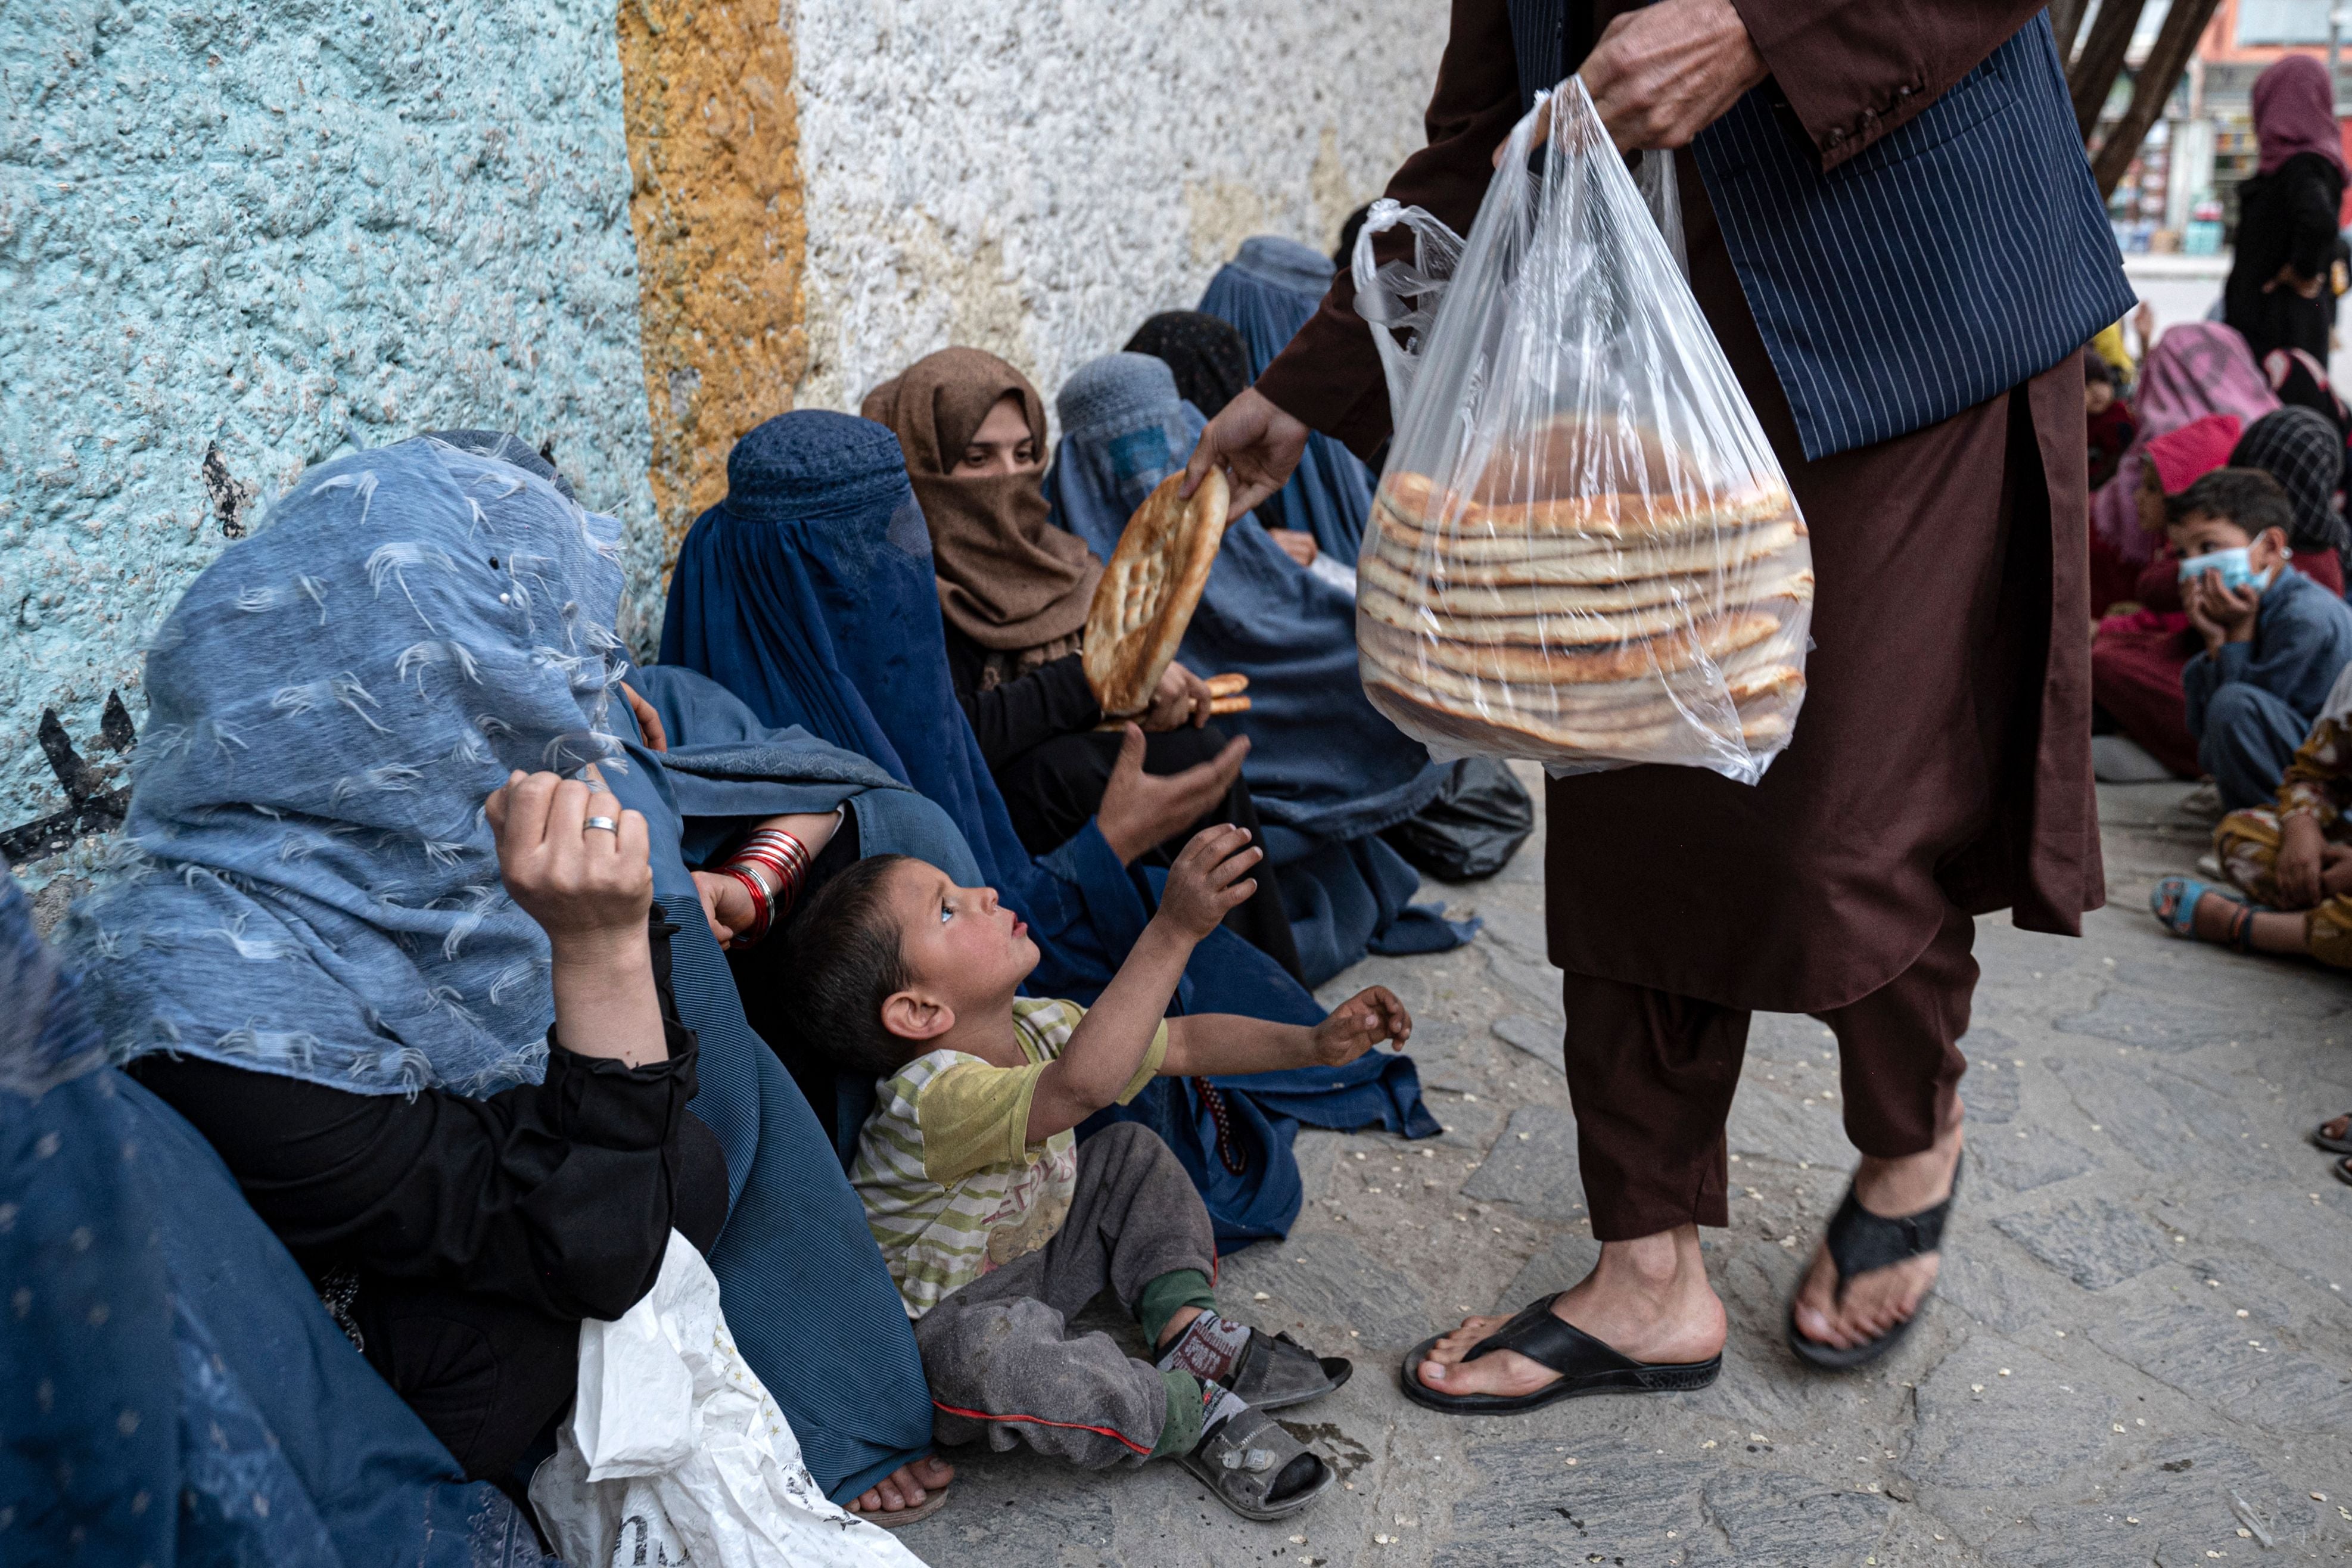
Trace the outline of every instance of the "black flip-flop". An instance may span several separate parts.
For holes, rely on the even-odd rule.
[[[2348,1184],[2352,1184],[2352,1157],[2332,1161],[2330,1167],[2337,1179]]]
[[[1415,1373],[1442,1336],[1433,1336],[1410,1352],[1400,1371],[1401,1386],[1407,1397],[1426,1407],[1458,1415],[1501,1415],[1533,1411],[1562,1399],[1603,1393],[1656,1393],[1695,1390],[1712,1384],[1721,1370],[1721,1354],[1693,1363],[1651,1363],[1636,1362],[1550,1313],[1557,1293],[1529,1304],[1468,1352],[1463,1363],[1499,1350],[1514,1351],[1560,1374],[1557,1380],[1524,1395],[1451,1394],[1425,1386]]]
[[[2309,1138],[2312,1143],[2324,1151],[2342,1156],[2352,1156],[2352,1136],[2331,1137],[2323,1131],[2326,1123],[2323,1121],[2313,1129]],[[2347,1128],[2347,1133],[2352,1133],[2352,1128]]]
[[[1956,1161],[1950,1191],[1942,1202],[1911,1215],[1891,1218],[1874,1214],[1861,1206],[1851,1183],[1826,1231],[1826,1247],[1839,1279],[1834,1300],[1841,1300],[1847,1285],[1857,1276],[1941,1250],[1942,1231],[1958,1192],[1961,1165]],[[1792,1295],[1785,1321],[1787,1342],[1793,1353],[1814,1366],[1829,1370],[1849,1370],[1874,1361],[1899,1343],[1926,1306],[1924,1296],[1913,1314],[1882,1335],[1856,1346],[1842,1348],[1813,1342],[1799,1331],[1794,1316],[1796,1301]]]

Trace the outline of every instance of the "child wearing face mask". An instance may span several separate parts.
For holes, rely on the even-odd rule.
[[[2221,468],[2200,479],[2168,504],[2168,533],[2178,554],[2184,606],[2205,647],[2182,671],[2187,721],[2202,767],[2215,778],[2224,806],[2238,811],[2272,799],[2287,764],[2311,728],[2336,676],[2352,658],[2352,611],[2342,599],[2285,566],[2293,512],[2287,494],[2270,475],[2248,468]]]

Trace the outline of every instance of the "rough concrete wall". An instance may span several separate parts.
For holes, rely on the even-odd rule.
[[[698,0],[623,0],[618,17],[634,190],[631,207],[639,256],[646,396],[655,437],[651,483],[670,559],[693,516],[725,494],[725,457],[740,435],[789,407],[806,359],[800,292],[803,246],[791,43],[774,3],[727,5]]]
[[[1250,233],[1280,232],[1328,250],[1342,221],[1423,139],[1420,121],[1446,30],[1446,7],[1422,0],[1321,0],[1305,5],[1233,0],[799,0],[796,42],[809,248],[806,285],[810,360],[801,402],[854,410],[863,393],[919,355],[954,342],[992,349],[1028,371],[1048,395],[1076,364],[1119,347],[1148,313],[1194,305],[1210,275]]]
[[[197,571],[308,463],[440,425],[502,426],[547,441],[588,502],[629,521],[639,616],[657,563],[620,73],[612,0],[218,0],[209,5],[48,0],[0,15],[0,826],[64,805],[34,738],[42,708],[56,706],[86,757],[110,687],[141,716],[139,637]]]

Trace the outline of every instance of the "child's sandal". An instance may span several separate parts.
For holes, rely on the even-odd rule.
[[[2222,941],[2242,953],[2253,952],[2251,941],[2252,919],[2261,907],[2249,904],[2235,889],[2176,874],[2160,879],[2150,894],[2150,910],[2173,936],[2196,941],[2195,914],[2204,894],[2210,892],[2237,906]]]
[[[1253,1521],[1266,1522],[1288,1517],[1308,1507],[1332,1487],[1337,1478],[1331,1468],[1302,1445],[1265,1412],[1250,1407],[1217,1425],[1181,1463],[1230,1510]]]

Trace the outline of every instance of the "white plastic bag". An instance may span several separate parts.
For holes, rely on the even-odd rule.
[[[1360,230],[1351,261],[1355,312],[1372,327],[1390,397],[1392,426],[1401,426],[1414,372],[1447,283],[1459,261],[1464,241],[1448,226],[1419,206],[1406,207],[1386,196],[1372,202]],[[1402,224],[1412,231],[1415,246],[1411,263],[1397,259],[1381,265],[1375,260],[1374,242],[1379,236]]]
[[[1518,124],[1423,341],[1359,563],[1359,650],[1370,700],[1441,760],[1475,754],[1531,758],[1561,773],[1654,762],[1702,766],[1752,784],[1789,739],[1801,700],[1812,582],[1809,541],[1783,474],[1691,292],[1658,218],[1676,215],[1667,159],[1645,159],[1646,201],[1574,79]],[[1547,104],[1554,121],[1538,173],[1526,173]]]
[[[718,1282],[693,1245],[673,1231],[655,1288],[617,1321],[583,1321],[580,1340],[580,1381],[572,1418],[559,1430],[558,1452],[534,1473],[529,1493],[542,1527],[562,1558],[577,1568],[695,1563],[701,1568],[923,1568],[919,1561],[887,1532],[826,1500],[807,1470],[786,1419],[736,1350],[720,1311]]]

